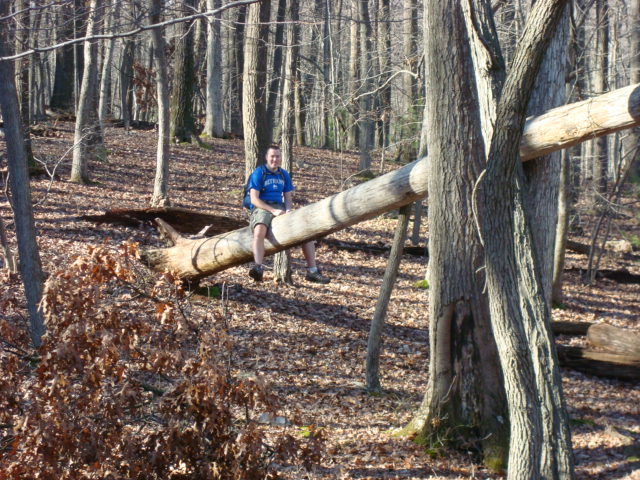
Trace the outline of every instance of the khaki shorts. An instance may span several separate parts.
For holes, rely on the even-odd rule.
[[[256,207],[251,211],[250,218],[250,228],[252,233],[256,225],[261,224],[265,225],[269,228],[274,217],[272,213],[268,211]],[[285,207],[284,204],[273,204],[275,208],[284,210]]]

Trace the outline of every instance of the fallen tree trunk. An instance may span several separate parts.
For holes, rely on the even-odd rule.
[[[603,324],[595,324],[589,327],[587,334],[587,340],[594,346],[616,354],[623,355],[640,362],[640,335],[625,329],[602,323]]]
[[[632,380],[636,381],[640,379],[640,361],[630,357],[622,355],[592,351],[578,347],[574,347],[558,345],[557,349],[560,366],[569,368],[595,376],[613,378],[624,380]]]
[[[635,84],[590,99],[553,109],[541,115],[528,119],[525,125],[520,147],[521,158],[527,160],[580,143],[586,140],[635,126],[640,122],[640,84]]]
[[[588,322],[580,322],[558,321],[554,321],[550,323],[551,327],[551,330],[554,335],[561,335],[559,334],[574,336],[582,336],[587,334],[589,328],[592,324]]]
[[[423,198],[427,192],[427,168],[426,159],[420,159],[401,168],[305,207],[274,219],[269,237],[265,243],[265,253],[269,255],[304,242],[336,231]],[[521,146],[521,155],[523,160],[531,159],[596,136],[602,135],[635,125],[640,124],[640,84],[621,89],[587,101],[553,109],[541,116],[532,118],[527,122]],[[182,279],[199,279],[252,259],[251,242],[251,233],[248,227],[205,239],[187,239],[178,235],[174,236],[175,243],[171,248],[142,251],[141,257],[149,266],[159,271],[172,270]],[[553,119],[561,119],[564,126],[560,127]]]

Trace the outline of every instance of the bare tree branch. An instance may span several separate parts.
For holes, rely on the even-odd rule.
[[[210,17],[231,8],[255,3],[261,0],[240,0],[232,2],[217,9],[184,17],[169,20],[155,24],[141,26],[133,30],[126,32],[110,34],[102,34],[77,38],[55,44],[47,47],[30,49],[11,56],[0,57],[0,62],[5,61],[11,61],[38,53],[42,53],[58,49],[66,46],[93,40],[108,40],[127,37],[134,36],[144,31],[150,30],[197,19]]]

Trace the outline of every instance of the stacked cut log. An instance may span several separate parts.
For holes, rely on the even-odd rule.
[[[580,347],[557,345],[558,356],[561,366],[597,376],[636,381],[640,379],[640,335],[631,331],[606,324],[596,324],[576,323],[574,327],[570,327],[571,322],[553,322],[552,331],[556,334],[581,335],[586,333],[588,347]]]

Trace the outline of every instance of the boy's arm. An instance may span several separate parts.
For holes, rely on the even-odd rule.
[[[284,192],[283,196],[284,196],[285,209],[287,213],[293,209],[292,192],[293,191],[287,191],[289,192]]]

